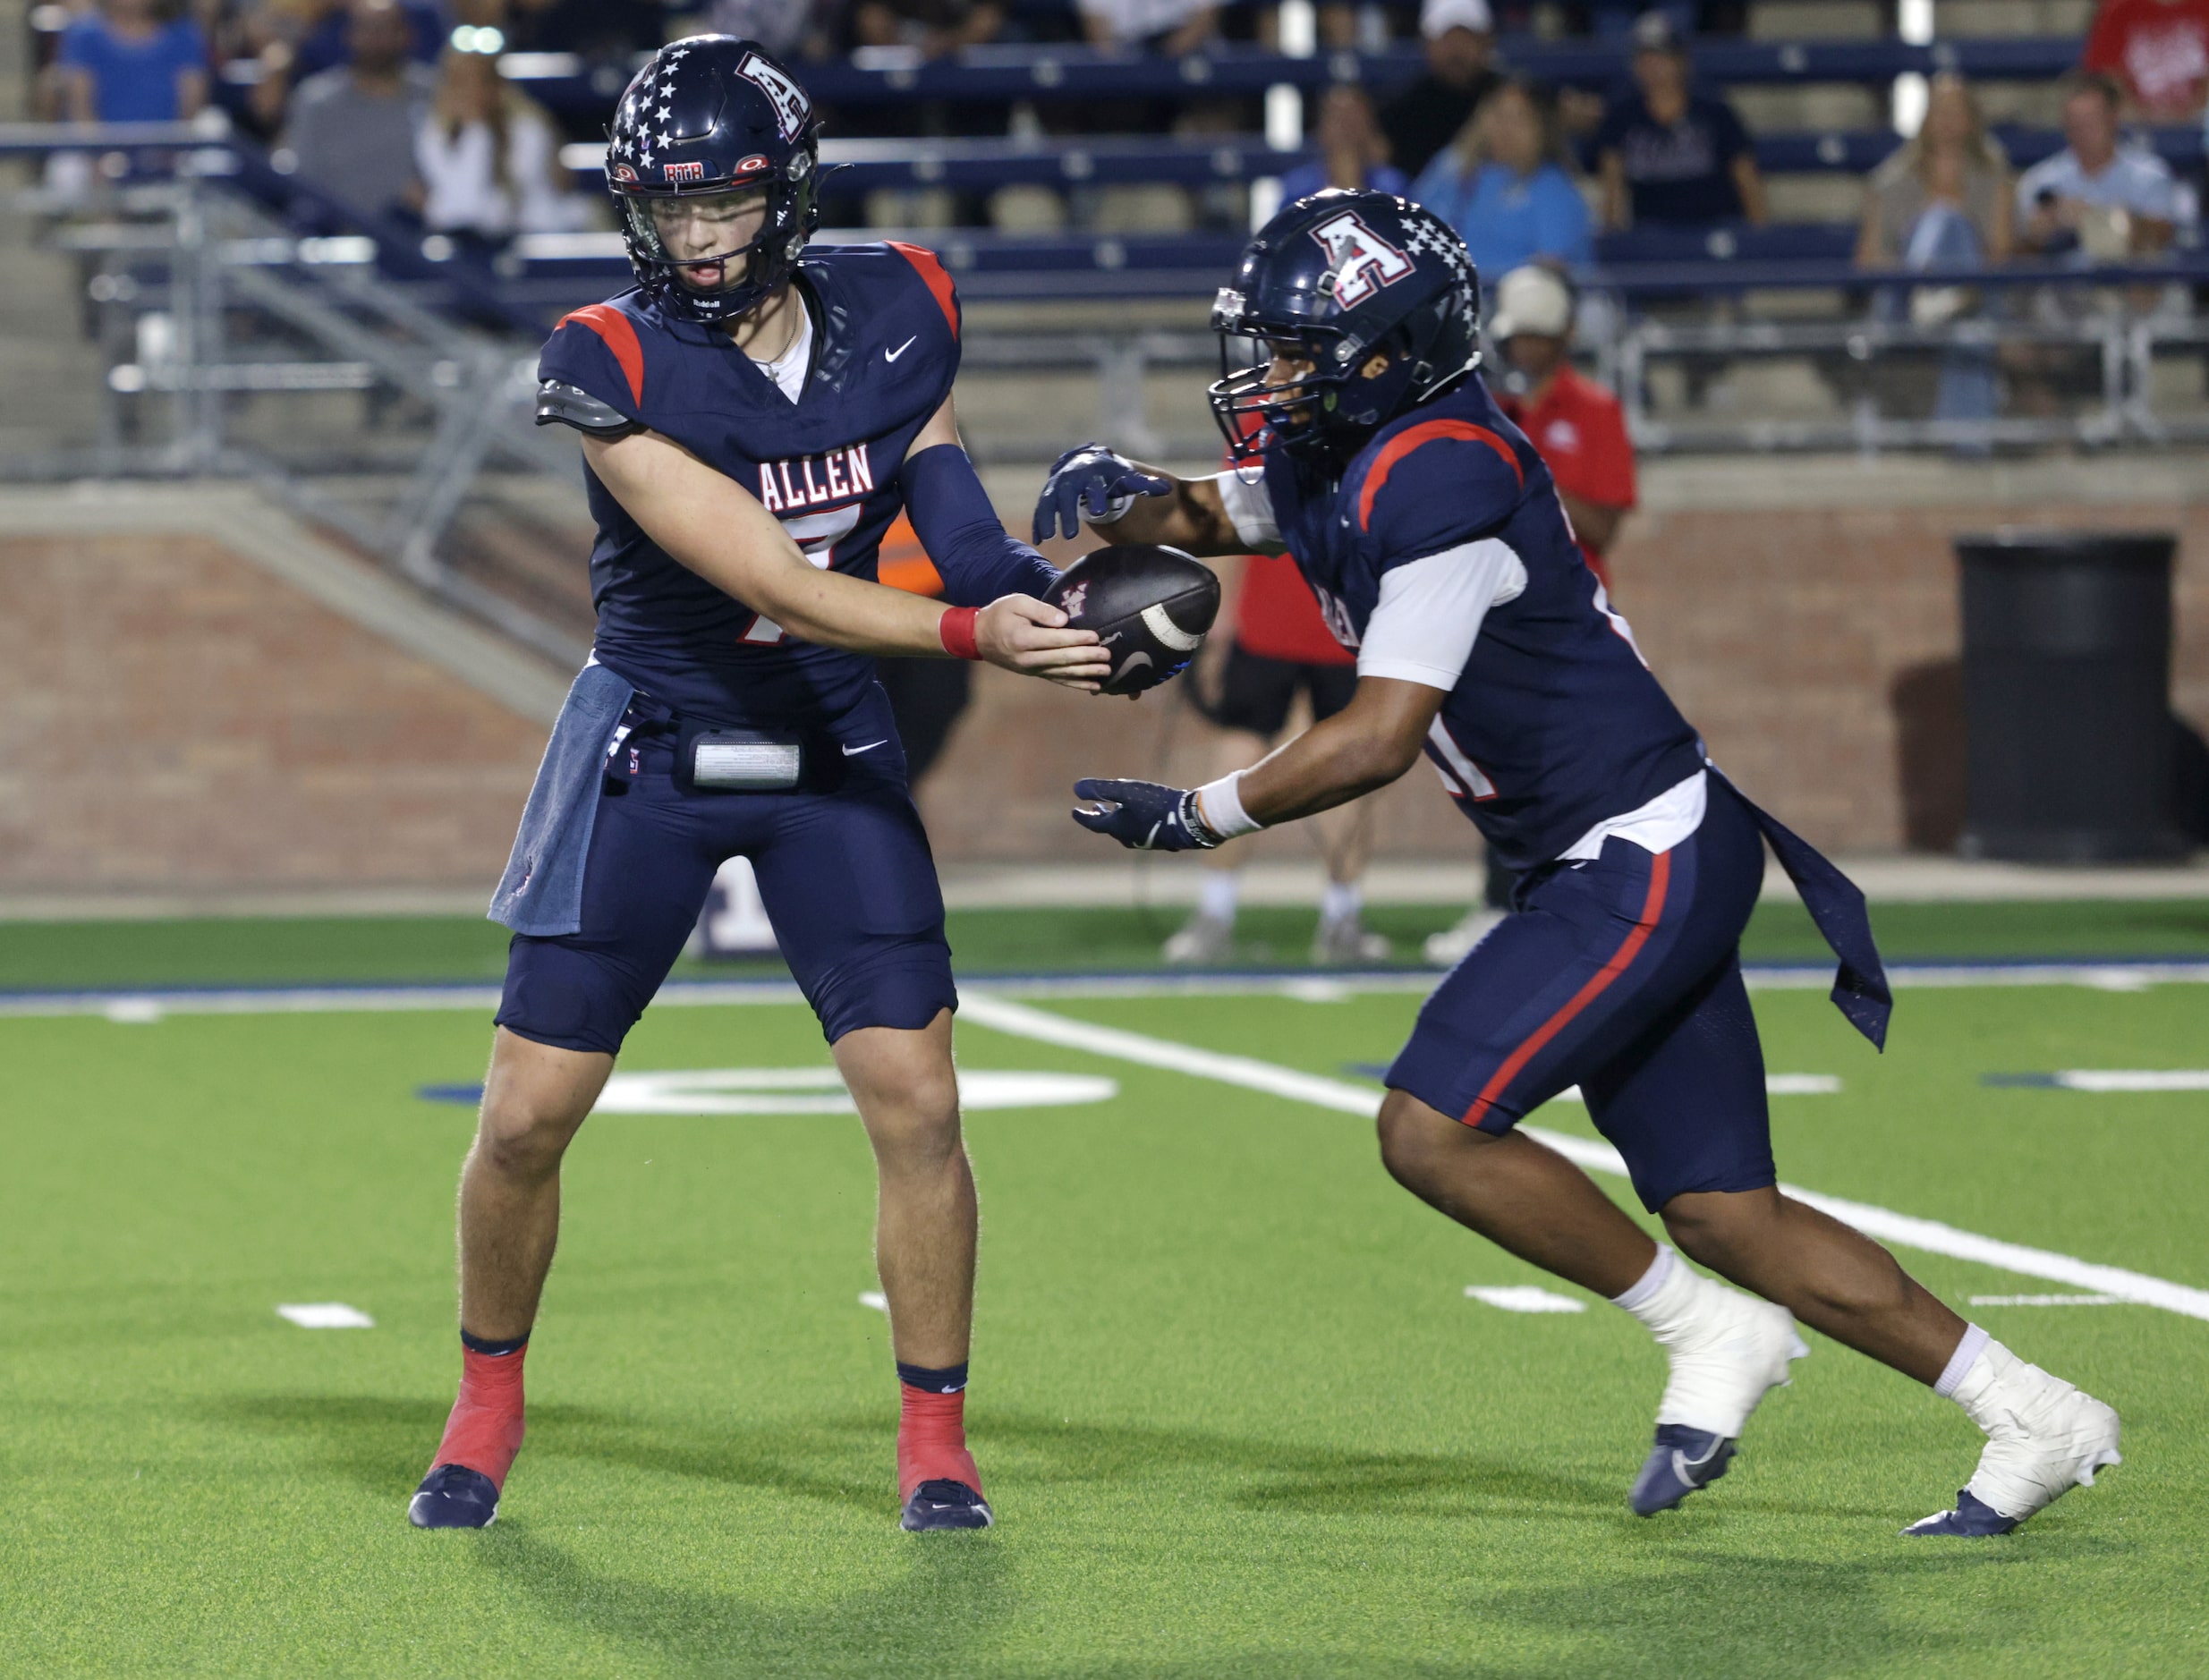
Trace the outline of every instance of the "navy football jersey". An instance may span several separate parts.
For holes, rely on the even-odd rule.
[[[1508,545],[1527,575],[1522,591],[1488,608],[1466,665],[1439,713],[1423,750],[1500,861],[1520,870],[1557,857],[1602,821],[1635,810],[1696,772],[1703,761],[1696,734],[1662,691],[1581,555],[1545,464],[1474,375],[1455,391],[1382,427],[1337,478],[1276,446],[1263,454],[1264,484],[1281,539],[1314,590],[1338,641],[1358,647],[1390,569],[1489,538]]]
[[[686,449],[758,496],[815,565],[874,580],[879,544],[904,505],[897,475],[915,436],[949,395],[959,361],[959,310],[950,278],[930,251],[893,243],[808,249],[796,269],[815,328],[811,366],[796,403],[719,328],[667,317],[634,289],[565,317],[542,352],[538,377],[574,386]],[[641,690],[684,713],[715,723],[775,726],[839,716],[862,699],[874,672],[870,656],[801,641],[675,560],[653,542],[586,466],[589,497],[599,531],[590,562],[598,658]]]

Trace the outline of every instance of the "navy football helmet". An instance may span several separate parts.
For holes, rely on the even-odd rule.
[[[661,47],[629,83],[608,132],[607,181],[621,208],[627,254],[641,289],[667,311],[693,320],[716,323],[740,316],[786,281],[818,222],[818,120],[803,87],[757,42],[707,34]],[[658,219],[673,201],[715,197],[755,188],[765,192],[765,221],[748,242],[678,261],[663,244]],[[719,268],[741,258],[743,276],[735,284],[702,288],[684,284],[678,270],[703,263]]]
[[[1208,390],[1211,405],[1235,461],[1252,460],[1268,442],[1337,455],[1350,454],[1379,426],[1457,385],[1477,366],[1481,287],[1464,241],[1431,211],[1387,192],[1330,189],[1297,200],[1267,222],[1246,247],[1232,284],[1219,291],[1211,323],[1220,336],[1222,378]],[[1310,361],[1311,371],[1291,383],[1271,385],[1270,359],[1235,369],[1229,345],[1236,338],[1257,340],[1262,351]],[[1369,379],[1363,370],[1377,352],[1389,356],[1388,369]]]

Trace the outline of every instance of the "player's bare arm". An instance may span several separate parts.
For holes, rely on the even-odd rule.
[[[750,492],[672,440],[646,429],[616,438],[585,437],[583,447],[591,470],[649,536],[678,562],[806,641],[879,655],[944,656],[943,607],[930,600],[811,565],[782,526]],[[1003,667],[1092,691],[1110,667],[1094,655],[1094,632],[1066,629],[1066,615],[1033,598],[1009,594],[982,609],[974,621],[974,641],[981,658]],[[930,424],[945,421],[956,440],[947,405]]]
[[[1309,816],[1345,804],[1400,778],[1419,759],[1423,742],[1447,693],[1423,683],[1385,677],[1361,679],[1348,706],[1290,740],[1238,776],[1237,788],[1244,810],[1253,822],[1268,827]]]

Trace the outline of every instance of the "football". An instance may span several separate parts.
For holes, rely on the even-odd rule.
[[[1106,694],[1134,696],[1164,683],[1187,667],[1215,620],[1222,595],[1217,574],[1195,558],[1176,548],[1149,544],[1124,544],[1097,549],[1075,561],[1045,598],[1067,614],[1071,625],[1096,632],[1113,665],[1110,676],[1101,686]]]

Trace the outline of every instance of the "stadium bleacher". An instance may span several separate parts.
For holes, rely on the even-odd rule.
[[[1011,303],[1206,300],[1238,250],[1246,224],[1232,206],[1263,203],[1271,182],[1318,155],[1313,147],[1244,131],[1266,95],[1355,81],[1382,98],[1422,73],[1416,46],[1290,55],[1248,41],[1219,41],[1196,55],[1150,57],[1061,41],[1004,42],[930,61],[905,49],[872,49],[804,65],[804,77],[831,119],[823,151],[836,240],[900,231],[941,250],[971,301]],[[1774,219],[1763,226],[1638,227],[1600,234],[1581,283],[1618,301],[1614,321],[1636,318],[1643,306],[1816,293],[1846,315],[1879,287],[1923,284],[1922,275],[1856,267],[1856,185],[1901,144],[1891,116],[1903,82],[1947,71],[2009,96],[1989,100],[1996,114],[2026,113],[1992,130],[2017,169],[2059,149],[2044,90],[2079,58],[2077,35],[1991,32],[1925,41],[1864,33],[1880,25],[1868,8],[1772,2],[1754,12],[1749,38],[1703,38],[1693,44],[1698,82],[1728,92],[1751,118],[1759,169],[1774,182]],[[186,156],[294,228],[377,269],[430,304],[520,338],[538,333],[562,311],[619,286],[626,271],[619,238],[607,230],[526,233],[495,250],[456,245],[402,221],[363,219],[293,174],[240,125],[225,133],[194,131]],[[558,53],[512,52],[500,61],[507,79],[555,116],[570,139],[561,156],[582,186],[593,186],[601,155],[592,140],[624,81],[624,68]],[[1558,86],[1597,94],[1621,86],[1632,56],[1627,41],[1500,37],[1497,62]],[[1013,107],[1049,110],[1056,131],[1116,100],[1121,111],[1173,105],[1203,114],[1185,132],[1044,133],[1031,121],[1003,133],[898,134],[900,129],[998,125]],[[73,145],[147,159],[157,171],[179,154],[179,132],[159,129],[0,134],[0,151]],[[2028,0],[1992,10],[1976,0],[1954,0],[1942,13],[1987,26],[2077,25],[2084,18]],[[2200,126],[2171,125],[2136,135],[2185,178],[2197,178],[2205,152]],[[2183,248],[2155,262],[2100,274],[2107,284],[2209,280],[2209,260]],[[1941,282],[1997,291],[2044,284],[2057,270],[2037,263],[1942,271]],[[1114,221],[1092,214],[1114,191],[1163,193],[1194,215]],[[1016,187],[1058,204],[1055,217],[1000,227],[983,225],[991,195]],[[1843,33],[1770,39],[1796,21]],[[249,79],[218,79],[234,100]]]

